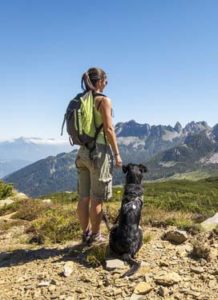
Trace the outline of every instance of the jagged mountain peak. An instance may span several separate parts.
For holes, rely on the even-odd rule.
[[[174,128],[179,134],[182,130],[182,124],[181,126],[180,122],[176,122],[175,126],[174,127]]]
[[[142,124],[138,123],[134,120],[129,120],[131,121],[121,123],[121,122],[116,124],[115,128],[116,134],[119,137],[132,136],[139,137],[148,136],[150,132],[150,125],[145,123],[146,124]]]
[[[211,129],[209,125],[208,126],[207,122],[203,121],[195,122],[196,121],[192,121],[188,123],[184,128],[184,132],[186,133],[190,133],[194,134],[204,130],[208,130]]]
[[[214,136],[216,141],[218,141],[218,124],[216,124],[213,128],[212,133]]]

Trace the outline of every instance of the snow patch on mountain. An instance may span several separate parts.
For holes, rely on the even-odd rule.
[[[119,144],[125,145],[126,146],[133,145],[134,148],[138,148],[136,147],[143,145],[144,147],[145,142],[145,138],[143,139],[137,137],[131,136],[127,137],[118,137],[117,139]]]
[[[165,132],[163,136],[162,135],[162,140],[167,141],[172,141],[172,140],[181,136],[181,134],[175,131],[174,132],[166,130],[165,131]]]
[[[213,164],[218,164],[218,153],[215,153],[210,156],[208,157],[205,157],[200,160],[201,162],[202,163],[206,165]]]
[[[175,166],[177,163],[178,162],[172,161],[164,162],[163,161],[159,162],[159,164],[160,166],[168,168],[171,167]]]

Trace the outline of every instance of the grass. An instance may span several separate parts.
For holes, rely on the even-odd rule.
[[[44,213],[50,209],[50,205],[46,203],[44,203],[38,200],[33,200],[27,199],[29,200],[23,200],[20,204],[18,208],[16,213],[13,216],[14,219],[19,219],[28,221],[32,221],[38,218]]]
[[[166,211],[179,211],[191,213],[200,213],[205,215],[206,217],[214,214],[218,209],[218,177],[210,180],[206,179],[197,181],[196,182],[185,180],[176,180],[163,182],[153,183],[145,183],[144,186],[145,190],[144,195],[145,198],[144,203],[145,207],[151,208],[151,207],[165,210]]]
[[[15,202],[7,205],[5,204],[4,206],[0,207],[0,216],[2,216],[15,212],[19,209],[20,203],[19,201]]]
[[[213,214],[218,211],[218,177],[203,179],[195,182],[186,180],[174,180],[163,182],[148,182],[144,184],[144,206],[142,212],[141,225],[164,226],[173,225],[177,227],[194,233],[201,231],[198,219],[202,221]],[[13,216],[13,220],[19,220],[28,221],[30,225],[27,231],[29,233],[31,242],[44,243],[59,243],[80,238],[81,231],[75,209],[78,198],[77,192],[63,192],[49,195],[33,200],[24,200],[16,201],[10,205],[6,205],[0,208],[0,216],[15,212]],[[115,221],[117,215],[121,204],[123,188],[119,186],[113,188],[113,198],[104,204],[104,208],[107,213],[111,224]],[[89,263],[97,264],[102,260],[98,259],[99,262],[94,262],[91,254],[87,258]],[[52,199],[52,203],[43,203],[41,199]],[[144,242],[150,241],[151,236],[144,236]],[[99,253],[97,256],[104,256]],[[6,228],[8,225],[2,225]],[[17,226],[20,226],[18,221]]]
[[[53,204],[68,204],[73,203],[78,201],[78,194],[75,192],[57,192],[59,193],[54,193],[44,196],[40,197],[40,199],[51,199]]]
[[[31,233],[33,237],[29,240],[41,243],[60,243],[64,242],[68,240],[74,240],[80,236],[80,226],[78,220],[76,216],[76,212],[65,208],[59,205],[55,205],[44,212],[40,217],[33,221],[31,227],[27,231],[27,233]]]
[[[4,222],[0,222],[0,231],[6,231],[12,228],[13,227],[22,226],[26,226],[26,222],[22,220],[9,220],[11,221]]]

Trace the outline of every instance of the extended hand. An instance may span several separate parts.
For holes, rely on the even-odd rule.
[[[122,160],[120,154],[119,154],[115,156],[115,166],[119,168],[120,167],[122,167]]]

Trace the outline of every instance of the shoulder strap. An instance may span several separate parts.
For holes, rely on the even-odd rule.
[[[94,99],[99,96],[106,97],[108,96],[104,95],[106,94],[100,93],[93,92],[93,97]],[[97,108],[96,106],[97,111],[98,111],[102,103],[103,99],[103,97],[99,102]]]

